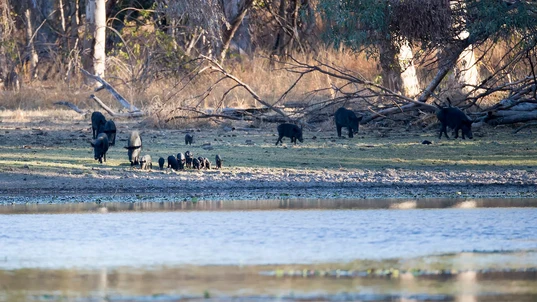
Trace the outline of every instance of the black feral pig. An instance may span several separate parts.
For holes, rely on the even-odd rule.
[[[129,137],[128,142],[128,146],[123,148],[128,149],[128,153],[129,161],[131,162],[131,166],[137,165],[139,164],[139,160],[142,147],[142,140],[138,131],[132,131]]]
[[[114,121],[110,120],[109,120],[105,123],[104,128],[104,132],[108,137],[109,142],[110,146],[111,146],[115,145],[116,131],[116,127]]]
[[[222,167],[223,160],[222,159],[220,156],[220,155],[217,154],[215,157],[216,168],[219,169],[223,168]]]
[[[188,145],[192,145],[193,141],[193,135],[190,134],[186,134],[185,137],[185,144]]]
[[[193,160],[193,155],[190,151],[186,151],[185,153],[186,165],[187,168],[192,168]]]
[[[341,133],[342,127],[346,127],[348,130],[348,137],[353,139],[354,134],[357,134],[359,129],[359,122],[362,120],[363,116],[357,117],[354,112],[345,108],[341,107],[335,113],[334,117],[337,130],[338,137],[341,137]]]
[[[205,161],[204,157],[201,157],[201,156],[197,158],[199,163],[199,169],[203,169],[205,166]]]
[[[103,132],[104,131],[104,127],[106,123],[106,120],[104,116],[101,112],[97,111],[93,112],[91,116],[92,128],[93,139],[96,139],[98,134]]]
[[[277,144],[282,142],[282,138],[285,137],[290,137],[292,144],[293,142],[296,146],[296,142],[297,138],[300,142],[303,142],[302,129],[300,128],[296,125],[288,123],[282,123],[284,124],[280,124],[277,128],[279,137],[276,143],[276,146]]]
[[[209,169],[210,171],[211,167],[211,163],[208,158],[203,158],[204,162],[204,165],[203,165],[205,169]]]
[[[172,168],[174,170],[179,170],[179,165],[177,160],[175,156],[171,155],[168,158],[168,168]]]
[[[179,165],[179,169],[181,169],[181,170],[185,168],[186,160],[186,159],[183,153],[178,153],[177,156],[177,160]]]
[[[150,155],[146,154],[140,158],[140,164],[141,170],[148,170],[152,169],[152,159]]]
[[[200,163],[200,162],[197,158],[193,158],[192,163],[193,169],[195,169],[199,170],[201,168]]]
[[[443,132],[448,140],[447,127],[454,129],[455,134],[454,138],[458,138],[459,130],[462,130],[462,139],[465,139],[466,136],[471,139],[473,138],[472,130],[471,129],[473,121],[463,112],[459,108],[448,106],[450,107],[442,107],[435,103],[439,109],[436,114],[437,118],[442,123],[439,135],[440,140]]]
[[[99,160],[99,163],[102,163],[104,157],[104,162],[106,162],[106,153],[108,150],[109,146],[108,137],[103,133],[99,133],[97,137],[92,143],[91,141],[91,145],[94,149],[94,158],[95,160]]]
[[[159,166],[160,170],[163,170],[165,161],[166,160],[162,157],[160,157],[158,161]]]

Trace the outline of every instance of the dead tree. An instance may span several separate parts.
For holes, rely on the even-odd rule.
[[[95,92],[105,89],[109,91],[112,95],[122,106],[129,111],[126,113],[116,113],[96,96],[93,94],[89,95],[94,101],[110,115],[113,117],[128,117],[132,118],[145,116],[146,114],[139,109],[128,101],[107,82],[99,76],[93,75],[87,71],[81,68],[82,73],[88,77],[100,83],[102,86],[95,88]],[[89,112],[80,109],[75,105],[67,101],[60,101],[53,104],[58,105],[63,105],[68,107],[79,113],[84,115]]]

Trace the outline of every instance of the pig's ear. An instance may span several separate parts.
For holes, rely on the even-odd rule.
[[[91,146],[94,147],[95,147],[94,143],[92,142],[90,142]]]

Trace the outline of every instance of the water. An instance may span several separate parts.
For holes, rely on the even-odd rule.
[[[209,296],[222,300],[238,298],[264,300],[284,298],[288,300],[420,300],[424,299],[470,301],[535,300],[537,296],[537,211],[534,200],[503,201],[504,206],[519,205],[527,208],[486,208],[501,205],[498,201],[437,200],[430,203],[411,201],[270,201],[191,203],[91,203],[56,205],[17,205],[0,207],[0,233],[0,301],[46,300],[51,301],[133,301],[171,301],[199,299]],[[326,272],[339,274],[357,272],[354,277],[336,278]],[[393,275],[388,269],[395,269],[400,276]],[[311,276],[302,275],[305,271],[314,272]]]
[[[232,211],[218,212],[159,212],[137,213],[0,215],[0,238],[3,246],[0,252],[0,268],[8,269],[25,268],[55,268],[78,267],[85,268],[131,266],[177,265],[247,265],[342,262],[364,259],[408,258],[435,254],[456,253],[464,251],[511,251],[537,249],[537,208],[503,208],[481,209],[373,210]]]

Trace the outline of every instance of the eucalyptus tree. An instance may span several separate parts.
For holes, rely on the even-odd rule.
[[[106,53],[105,54],[106,36],[106,11],[105,0],[88,0],[86,4],[86,30],[82,54],[82,62],[85,69],[92,74],[97,76],[104,77],[105,73]]]
[[[7,0],[0,0],[0,80],[5,79],[13,64],[9,62],[9,54],[10,50],[8,49],[7,45],[11,44],[8,37],[12,34],[14,27],[13,22],[11,18],[11,10]]]
[[[433,65],[429,60],[423,66],[435,66],[436,72],[417,101],[425,102],[457,63],[461,55],[470,45],[481,52],[478,62],[491,53],[500,42],[507,46],[506,55],[501,61],[502,65],[494,66],[487,72],[489,76],[478,84],[469,84],[471,90],[481,89],[490,90],[488,85],[499,80],[506,73],[499,71],[524,59],[523,54],[533,50],[537,41],[537,3],[533,1],[509,0],[482,1],[478,0],[459,0],[455,1],[439,0],[424,1],[416,0],[321,0],[318,7],[324,18],[324,38],[335,45],[347,45],[358,51],[364,51],[370,56],[375,56],[379,59],[384,74],[391,76],[400,73],[400,64],[397,64],[397,55],[402,46],[408,42],[414,49],[419,49],[418,58],[426,59],[437,58]]]

